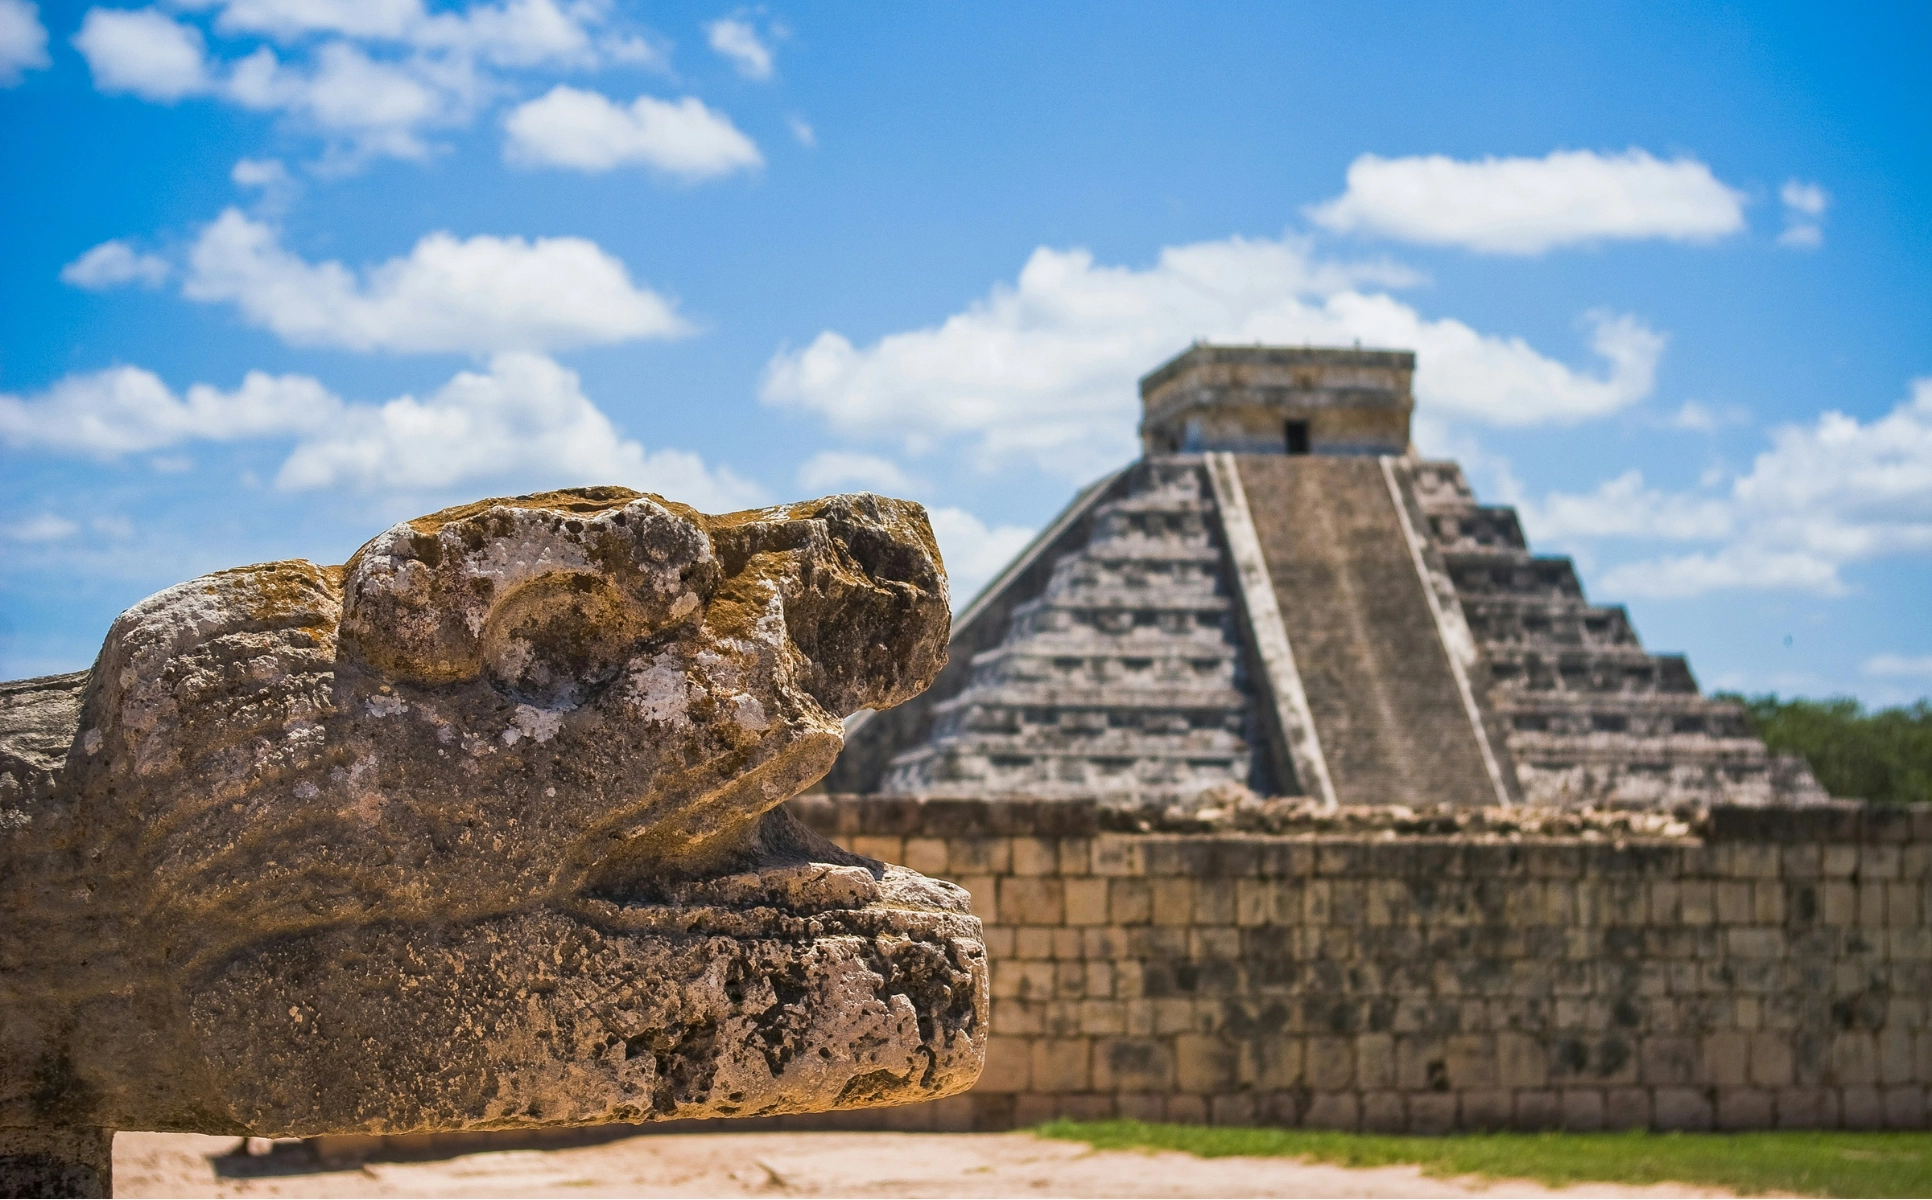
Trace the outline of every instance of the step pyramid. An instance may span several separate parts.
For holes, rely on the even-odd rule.
[[[1622,608],[1590,605],[1569,559],[1532,555],[1513,509],[1478,504],[1456,463],[1417,459],[1407,440],[1414,356],[1406,352],[1197,345],[1142,380],[1144,457],[1087,488],[955,621],[951,663],[925,695],[886,713],[863,713],[848,722],[847,748],[826,783],[831,791],[945,798],[1095,799],[1115,806],[1184,805],[1237,790],[1309,797],[1325,805],[1678,807],[1689,804],[1810,802],[1825,796],[1801,761],[1770,755],[1738,704],[1702,696],[1683,656],[1648,654]]]

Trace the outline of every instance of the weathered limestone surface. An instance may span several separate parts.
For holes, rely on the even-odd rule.
[[[121,615],[91,672],[0,685],[0,1188],[10,1194],[104,1192],[109,1186],[106,1146],[114,1128],[282,1135],[472,1129],[811,1111],[936,1098],[971,1086],[984,1055],[987,1004],[982,930],[961,890],[835,847],[778,807],[832,766],[846,713],[893,705],[923,689],[946,661],[949,597],[935,542],[918,506],[867,495],[715,517],[620,488],[595,488],[483,502],[392,527],[335,569],[295,560],[222,571],[163,591]]]

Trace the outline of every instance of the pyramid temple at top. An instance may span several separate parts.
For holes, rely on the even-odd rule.
[[[1591,605],[1568,558],[1532,555],[1513,509],[1479,504],[1455,462],[1418,459],[1409,441],[1414,355],[1405,351],[1196,345],[1141,380],[1143,457],[1086,488],[955,620],[950,664],[925,694],[889,712],[857,714],[829,790],[930,797],[1093,798],[1112,805],[1178,804],[1232,782],[1262,795],[1305,796],[1325,804],[1641,806],[1812,801],[1824,795],[1801,761],[1769,754],[1738,704],[1702,696],[1683,656],[1647,653],[1622,607]]]

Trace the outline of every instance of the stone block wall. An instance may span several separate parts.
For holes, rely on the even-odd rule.
[[[1932,1066],[1932,812],[1835,806],[1812,810],[1716,809],[1694,835],[1627,840],[1370,833],[1281,835],[1105,833],[1091,804],[810,796],[790,802],[802,819],[850,848],[963,884],[984,921],[993,962],[992,1039],[986,1072],[972,1093],[935,1104],[814,1119],[822,1123],[910,1128],[1002,1128],[1064,1116],[1423,1132],[1496,1128],[1926,1128]]]

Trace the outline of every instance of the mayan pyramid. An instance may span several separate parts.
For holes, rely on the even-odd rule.
[[[1089,798],[1120,806],[1179,803],[1236,783],[1262,795],[1304,796],[1328,805],[1633,807],[1804,802],[1824,796],[1801,761],[1769,755],[1738,704],[1703,697],[1683,656],[1646,652],[1623,607],[1591,605],[1568,558],[1532,555],[1513,509],[1479,504],[1456,463],[1416,458],[1409,437],[1415,355],[1404,351],[1196,345],[1141,380],[1143,457],[1086,488],[955,620],[950,664],[927,693],[895,709],[851,719],[846,750],[826,783],[830,791],[934,797]]]

